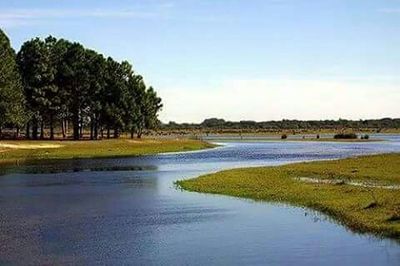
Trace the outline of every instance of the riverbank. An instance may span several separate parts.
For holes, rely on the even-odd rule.
[[[285,134],[289,137],[300,138],[304,136],[307,138],[316,138],[317,134],[322,138],[328,137],[332,139],[335,134],[342,133],[355,133],[360,137],[364,135],[394,134],[400,134],[400,128],[376,129],[367,129],[351,128],[334,130],[336,129],[319,129],[321,130],[303,129],[250,129],[246,128],[240,129],[209,129],[205,128],[203,129],[180,129],[158,130],[156,135],[169,136],[186,136],[209,137],[215,136],[216,137],[274,137],[279,137]]]
[[[367,134],[358,132],[355,138],[349,138],[339,137],[335,138],[336,133],[326,133],[314,134],[306,133],[302,134],[284,133],[279,134],[275,133],[265,134],[258,133],[252,134],[245,133],[229,134],[219,133],[221,134],[206,134],[192,135],[192,138],[200,139],[208,141],[295,141],[318,142],[347,142],[345,143],[354,142],[373,142],[384,141],[387,135],[392,136],[398,134]]]
[[[376,138],[368,139],[364,139],[358,138],[354,139],[336,138],[296,138],[285,139],[291,141],[305,141],[330,142],[343,142],[347,143],[356,142],[374,142],[385,141],[382,139]]]
[[[143,139],[139,140],[127,139],[110,139],[112,140],[90,141],[0,141],[0,164],[5,164],[46,159],[62,159],[85,158],[97,158],[116,157],[133,156],[148,155],[169,152],[191,151],[215,147],[215,145],[204,141],[184,139]]]
[[[225,142],[234,141],[245,141],[249,142],[254,141],[278,141],[289,142],[293,141],[298,142],[335,142],[350,143],[357,142],[355,143],[372,142],[379,142],[384,141],[386,140],[374,138],[372,139],[359,139],[361,138],[353,139],[346,139],[324,138],[296,138],[290,137],[285,139],[281,139],[281,136],[261,136],[243,137],[239,137],[235,136],[235,137],[222,136],[222,137],[214,137],[203,138],[204,140],[211,141],[227,141]]]
[[[203,176],[189,180],[178,181],[177,184],[184,189],[191,191],[227,195],[265,201],[287,203],[298,206],[311,208],[322,212],[328,215],[357,232],[367,232],[383,236],[400,238],[400,190],[392,188],[400,185],[400,154],[385,154],[359,157],[339,160],[302,163],[273,167],[248,168],[229,170]],[[362,185],[352,185],[352,183]]]

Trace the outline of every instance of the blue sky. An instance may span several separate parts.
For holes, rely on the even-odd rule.
[[[26,40],[33,37],[52,35],[78,41],[87,46],[119,60],[126,59],[133,63],[136,71],[144,76],[148,84],[154,86],[163,98],[165,107],[160,117],[165,123],[170,120],[198,122],[205,118],[216,116],[234,120],[246,119],[263,120],[288,118],[306,119],[345,118],[357,119],[385,117],[400,117],[400,33],[400,1],[342,0],[202,0],[93,1],[62,0],[58,1],[45,0],[8,1],[0,0],[0,26],[7,32],[16,50]]]

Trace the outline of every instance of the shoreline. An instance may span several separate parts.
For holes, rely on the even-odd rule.
[[[365,187],[353,185],[349,182],[379,182],[379,184],[399,186],[400,182],[398,176],[400,165],[396,166],[400,159],[400,153],[389,153],[385,154],[360,156],[342,159],[296,163],[277,166],[240,168],[221,171],[200,176],[196,178],[175,181],[175,185],[185,191],[230,196],[264,202],[270,202],[288,204],[292,206],[307,208],[320,212],[332,218],[338,223],[357,233],[368,233],[376,236],[400,239],[400,208],[400,191],[376,187]],[[306,177],[327,182],[302,182],[298,177]],[[344,179],[348,182],[340,182]]]
[[[384,142],[388,140],[380,139],[336,139],[332,138],[308,139],[300,139],[290,138],[286,139],[274,138],[264,138],[260,137],[250,138],[245,138],[239,139],[241,138],[206,138],[202,139],[205,141],[218,142],[216,141],[227,142],[254,142],[258,141],[269,142],[324,142],[345,143],[363,143],[380,142]]]

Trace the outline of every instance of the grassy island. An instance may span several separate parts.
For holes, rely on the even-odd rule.
[[[320,211],[328,215],[357,232],[368,232],[383,236],[400,238],[400,154],[386,154],[359,157],[339,160],[299,163],[275,167],[268,167],[248,168],[229,170],[203,176],[189,180],[178,181],[177,184],[184,189],[191,191],[220,194],[266,201],[287,203],[298,206],[307,207]]]
[[[0,141],[0,164],[5,163],[13,163],[23,161],[28,161],[46,159],[61,159],[84,158],[116,157],[146,155],[168,152],[173,152],[197,150],[214,147],[214,145],[203,141],[184,139],[142,139],[138,140],[132,139],[109,139],[111,140],[93,141]]]

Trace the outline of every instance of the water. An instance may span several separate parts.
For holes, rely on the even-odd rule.
[[[228,142],[222,147],[205,151],[133,158],[58,161],[42,162],[37,164],[3,168],[0,177],[0,264],[133,264],[145,265],[188,264],[203,265],[207,264],[330,265],[400,265],[400,245],[395,241],[356,234],[310,210],[277,204],[263,203],[229,197],[186,192],[174,188],[173,181],[233,167],[283,164],[297,161],[331,159],[365,154],[400,151],[400,137],[385,135],[386,142],[366,143],[284,142],[256,142],[242,143]]]

